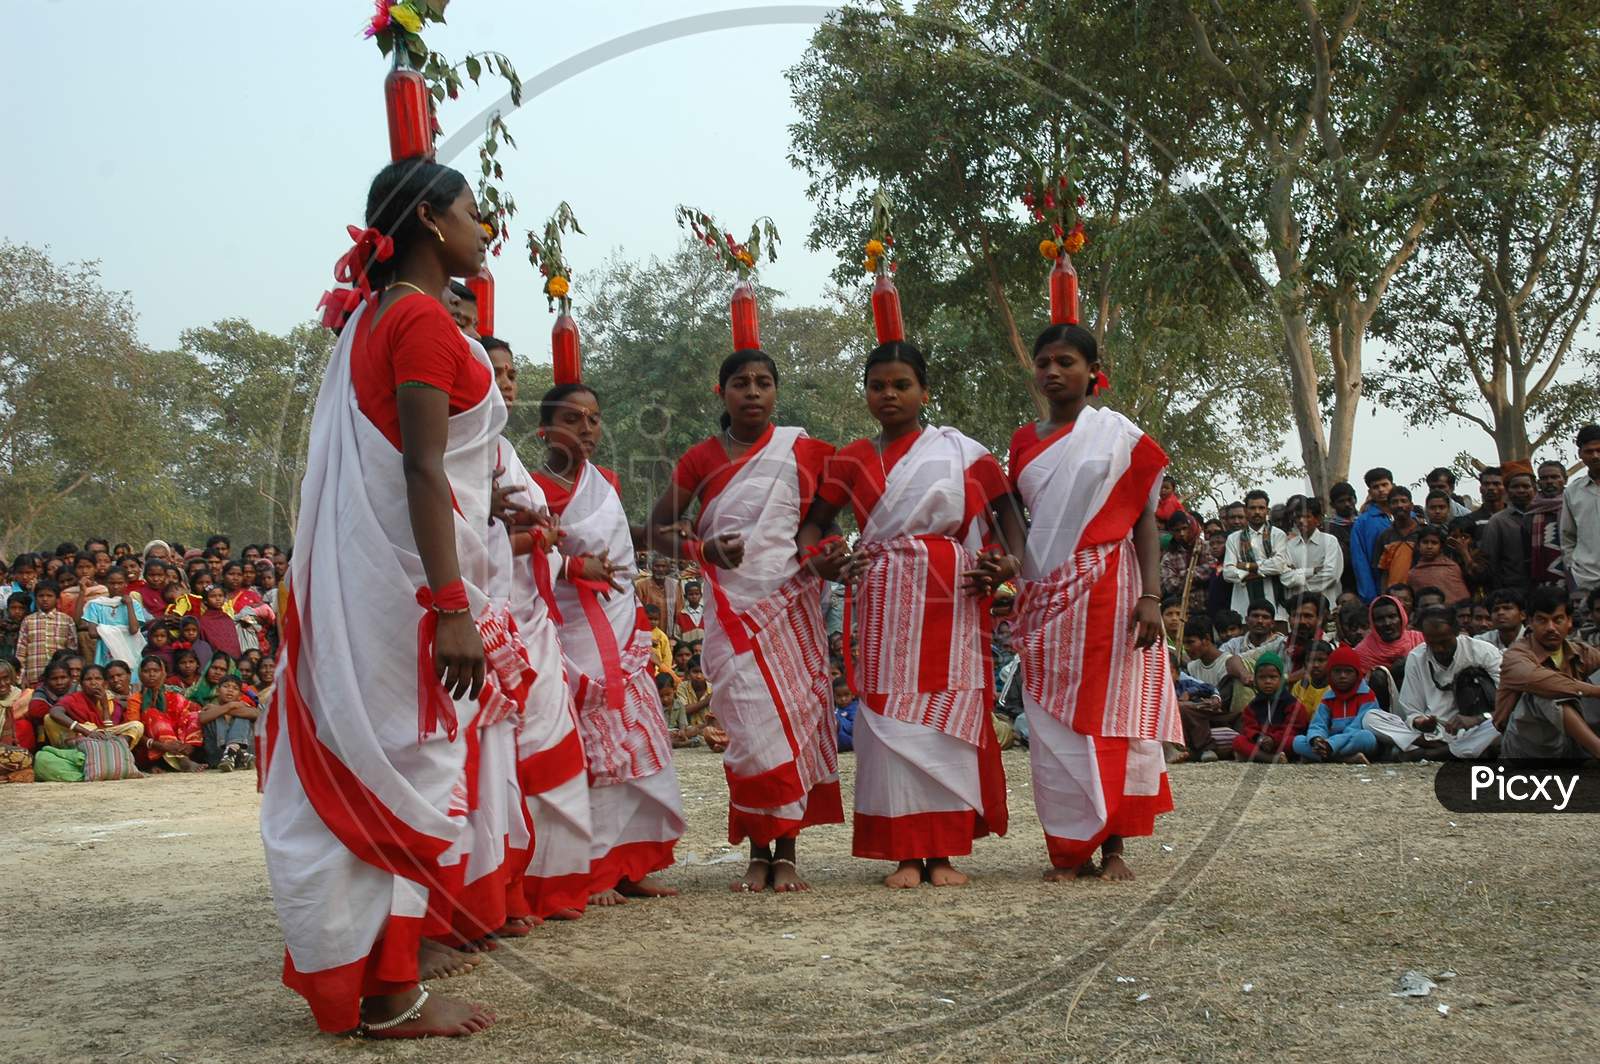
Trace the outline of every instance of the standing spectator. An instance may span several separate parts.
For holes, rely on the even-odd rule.
[[[3,616],[0,616],[0,661],[9,662],[18,661],[17,646],[19,639],[22,622],[28,614],[28,603],[26,597],[19,594],[5,600]]]
[[[1280,586],[1277,578],[1284,565],[1285,533],[1268,523],[1270,500],[1266,492],[1252,489],[1245,497],[1246,526],[1230,534],[1225,548],[1222,573],[1224,579],[1233,586],[1232,609],[1243,614],[1254,604],[1267,604],[1281,620],[1279,608]]]
[[[1433,606],[1423,612],[1421,625],[1424,642],[1409,653],[1404,671],[1405,676],[1394,711],[1374,710],[1367,717],[1364,725],[1384,742],[1410,757],[1477,759],[1491,754],[1500,737],[1491,718],[1501,671],[1501,655],[1493,648],[1460,632],[1453,609]]]
[[[1457,479],[1455,473],[1447,467],[1437,467],[1428,473],[1425,479],[1430,495],[1435,492],[1443,493],[1448,501],[1449,512],[1446,520],[1431,522],[1443,525],[1450,519],[1469,515],[1472,511],[1456,494]]]
[[[1445,552],[1447,533],[1438,525],[1430,525],[1418,531],[1416,541],[1416,556],[1406,581],[1416,592],[1423,588],[1433,588],[1443,593],[1448,603],[1459,603],[1470,598],[1470,592],[1460,565]]]
[[[1349,482],[1341,481],[1332,486],[1329,495],[1329,502],[1332,512],[1327,518],[1326,524],[1329,532],[1338,536],[1336,530],[1342,529],[1348,531],[1353,525],[1358,516],[1357,495],[1356,489]]]
[[[1426,524],[1442,528],[1446,527],[1455,516],[1452,512],[1452,499],[1445,491],[1431,490],[1426,494],[1423,510],[1423,517]]]
[[[1559,462],[1547,461],[1539,464],[1536,484],[1537,494],[1528,508],[1531,514],[1529,552],[1530,581],[1532,586],[1555,585],[1569,586],[1561,537],[1561,522],[1564,509],[1564,492],[1567,482],[1566,468]]]
[[[77,627],[71,617],[57,609],[58,585],[51,581],[40,580],[33,587],[35,611],[23,620],[19,631],[17,653],[22,669],[23,684],[33,686],[39,683],[46,665],[58,651],[68,649],[77,650]]]
[[[1478,529],[1473,517],[1454,518],[1447,527],[1447,550],[1459,564],[1469,588],[1475,594],[1488,591],[1489,569],[1488,559],[1477,545]]]
[[[215,534],[208,538],[206,542],[206,551],[212,553],[218,560],[225,562],[231,556],[231,543],[227,535]],[[220,571],[214,574],[220,576]]]
[[[81,608],[78,626],[95,644],[93,662],[103,667],[114,660],[137,661],[142,657],[146,640],[143,634],[143,625],[151,619],[136,595],[128,593],[126,576],[119,568],[107,573],[105,594],[93,599]]]
[[[704,616],[703,591],[701,583],[695,579],[683,583],[683,603],[676,616],[675,622],[678,640],[697,645],[704,637]]]
[[[1349,565],[1356,570],[1356,590],[1364,602],[1371,602],[1378,596],[1381,586],[1375,575],[1375,564],[1378,554],[1375,548],[1378,539],[1388,527],[1391,521],[1387,506],[1388,498],[1393,485],[1393,475],[1388,469],[1377,467],[1367,471],[1364,478],[1368,491],[1367,502],[1351,528]]]
[[[1341,590],[1344,565],[1343,550],[1333,536],[1321,530],[1323,508],[1320,500],[1314,497],[1304,500],[1298,511],[1294,529],[1286,538],[1284,567],[1280,579],[1283,589],[1291,595],[1307,593],[1321,596],[1326,601],[1329,612],[1333,609]]]
[[[1198,539],[1198,527],[1191,515],[1179,509],[1164,522],[1170,538],[1160,560],[1161,592],[1164,598],[1178,598],[1185,602],[1200,595],[1216,569],[1206,543]]]
[[[1591,681],[1600,664],[1600,649],[1570,641],[1572,621],[1569,602],[1562,588],[1538,588],[1529,598],[1530,633],[1507,650],[1502,662],[1501,679],[1494,715],[1495,724],[1503,730],[1502,757],[1509,758],[1557,759],[1600,758],[1600,686]]]
[[[1375,586],[1385,589],[1405,582],[1415,557],[1416,541],[1422,526],[1416,518],[1412,496],[1409,489],[1402,485],[1392,485],[1386,501],[1391,523],[1374,539],[1372,558]]]
[[[1600,424],[1587,424],[1578,431],[1576,439],[1579,457],[1587,470],[1568,484],[1563,493],[1564,506],[1561,521],[1561,540],[1563,557],[1568,577],[1580,592],[1588,592],[1600,587]]]
[[[1227,504],[1222,508],[1221,515],[1225,533],[1229,535],[1245,528],[1248,524],[1246,503],[1240,502],[1233,502]]]
[[[82,606],[92,599],[105,594],[106,588],[97,575],[95,558],[91,554],[80,552],[72,560],[72,577],[69,583],[63,584],[57,600],[57,607],[78,621]]]
[[[639,576],[635,581],[635,587],[640,603],[648,610],[651,605],[656,606],[659,614],[659,627],[670,637],[677,637],[675,619],[681,605],[681,598],[678,578],[672,574],[672,562],[670,558],[659,554],[652,557],[648,574]]]
[[[1483,529],[1492,517],[1506,507],[1506,484],[1501,466],[1485,466],[1480,472],[1478,477],[1482,502],[1481,507],[1467,515],[1473,519],[1481,535]]]
[[[1157,521],[1164,524],[1176,513],[1183,512],[1185,508],[1181,497],[1177,494],[1175,478],[1169,475],[1163,477],[1158,492],[1158,498],[1155,514]]]
[[[1533,516],[1530,510],[1536,495],[1535,476],[1525,463],[1506,466],[1505,487],[1510,502],[1491,517],[1482,530],[1480,544],[1488,560],[1490,584],[1497,588],[1511,588],[1527,592],[1533,585],[1531,573],[1532,535]]]

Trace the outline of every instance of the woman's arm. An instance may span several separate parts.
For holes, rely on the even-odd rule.
[[[744,551],[742,536],[736,533],[723,534],[703,543],[685,535],[678,526],[694,502],[694,493],[670,481],[666,490],[653,507],[644,533],[647,546],[658,553],[679,557],[693,553],[691,543],[700,546],[705,563],[721,568],[736,568],[742,563]]]
[[[430,588],[441,589],[460,580],[459,561],[456,554],[452,494],[443,462],[449,419],[448,396],[437,388],[412,386],[398,388],[397,402],[408,510],[413,533]],[[453,698],[478,697],[484,681],[485,660],[482,642],[470,611],[440,612],[434,643],[434,671]]]
[[[1141,578],[1141,594],[1137,601],[1131,624],[1136,630],[1136,645],[1141,648],[1151,647],[1161,639],[1159,560],[1160,553],[1159,530],[1152,505],[1147,503],[1133,530],[1134,545]]]

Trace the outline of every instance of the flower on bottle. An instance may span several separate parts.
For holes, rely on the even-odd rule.
[[[363,34],[364,38],[371,38],[389,28],[392,17],[386,0],[375,0],[374,11]]]
[[[869,256],[863,261],[862,265],[865,271],[869,273],[876,273],[879,263],[879,258]]]
[[[1086,238],[1081,220],[1073,228],[1064,239],[1063,246],[1068,254],[1078,254],[1086,244]]]
[[[871,239],[866,243],[865,248],[866,255],[870,258],[877,258],[882,256],[886,247],[882,241],[875,239]]]
[[[413,34],[420,32],[422,21],[417,11],[405,3],[391,4],[387,10],[388,15],[407,32]]]
[[[1058,257],[1059,248],[1055,241],[1047,238],[1041,241],[1038,247],[1041,256],[1048,260],[1053,260]]]
[[[570,289],[569,283],[564,276],[556,275],[547,282],[546,290],[549,297],[555,299],[564,299],[568,296]]]

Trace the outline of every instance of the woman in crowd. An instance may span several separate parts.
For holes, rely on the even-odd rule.
[[[207,643],[215,653],[225,654],[231,659],[236,659],[242,652],[244,648],[240,625],[226,609],[227,593],[222,584],[211,584],[203,595],[203,606],[197,618],[200,639]]]
[[[1122,857],[1124,836],[1152,834],[1155,817],[1173,808],[1161,742],[1182,743],[1180,719],[1161,637],[1158,531],[1154,511],[1167,456],[1156,442],[1120,414],[1088,404],[1103,384],[1094,334],[1077,325],[1052,325],[1032,346],[1036,384],[1049,405],[1046,419],[1017,429],[1011,441],[1009,473],[1031,517],[1013,638],[1022,662],[1035,800],[1053,866],[1046,878],[1064,880],[1093,873],[1124,880],[1134,875]],[[996,571],[1001,561],[988,555],[984,565]],[[1098,871],[1092,862],[1096,848],[1103,857]]]
[[[734,352],[720,364],[718,390],[726,409],[720,433],[695,445],[680,458],[667,489],[648,519],[656,550],[700,561],[716,607],[707,611],[701,663],[713,686],[712,713],[729,737],[723,761],[730,792],[729,842],[750,841],[750,864],[733,890],[787,892],[809,890],[796,865],[796,839],[805,826],[842,822],[835,729],[818,579],[837,579],[846,557],[837,541],[802,563],[795,545],[800,523],[813,499],[824,463],[833,448],[795,428],[772,425],[779,375],[772,358],[757,348]],[[685,540],[675,528],[698,500],[697,539]]]
[[[672,865],[674,845],[685,829],[670,740],[649,669],[652,633],[636,595],[635,538],[622,507],[616,475],[590,461],[602,437],[601,415],[596,394],[584,384],[572,383],[553,387],[540,402],[540,433],[547,447],[545,461],[531,476],[563,531],[564,578],[554,586],[560,633],[588,767],[592,835],[589,892],[593,904],[614,906],[629,896],[676,895],[651,874]]]
[[[507,416],[486,362],[473,352],[436,296],[451,276],[472,276],[481,268],[487,237],[466,179],[448,167],[415,158],[385,166],[368,189],[366,229],[341,263],[359,293],[327,369],[314,409],[283,628],[282,682],[262,728],[262,833],[274,900],[287,943],[284,983],[307,999],[320,1029],[386,1037],[463,1036],[486,1029],[494,1017],[478,1005],[436,994],[418,984],[424,971],[459,971],[460,955],[424,943],[425,935],[449,933],[473,875],[469,816],[486,780],[469,778],[469,747],[490,716],[515,712],[500,678],[514,662],[485,652],[511,649],[486,593],[494,447]],[[419,618],[417,640],[395,637],[402,618]],[[416,729],[396,721],[415,710]]]
[[[959,885],[968,881],[949,858],[971,853],[973,839],[1007,830],[1005,779],[991,715],[994,701],[988,606],[993,589],[1018,575],[1025,530],[1006,475],[986,448],[951,428],[923,427],[920,414],[928,398],[926,362],[915,346],[894,341],[876,348],[867,359],[864,377],[867,407],[882,429],[876,438],[857,439],[829,458],[820,488],[798,536],[803,555],[822,543],[840,509],[850,504],[861,532],[850,569],[859,587],[847,592],[847,613],[858,619],[852,635],[860,641],[853,686],[867,710],[856,718],[852,740],[857,761],[853,855],[898,863],[884,881],[890,888]],[[993,534],[1001,558],[979,568],[985,528]]]
[[[74,746],[82,736],[102,734],[113,736],[125,742],[131,750],[137,747],[146,729],[137,716],[130,716],[126,704],[120,713],[108,693],[106,671],[102,666],[91,664],[85,667],[78,689],[67,694],[53,706],[44,722],[45,730],[51,745],[64,748]]]
[[[0,659],[0,783],[20,783],[33,781],[32,754],[34,747],[34,729],[26,715],[31,693],[18,686],[16,671],[9,660]]]
[[[27,725],[27,734],[32,737],[28,747],[36,751],[42,743],[48,742],[48,727],[46,723],[57,704],[71,692],[75,686],[65,653],[58,654],[47,663],[40,677],[40,682],[32,691],[24,721],[19,721],[18,730],[22,735],[22,723]]]
[[[202,675],[198,653],[193,649],[186,647],[172,652],[172,671],[165,681],[167,685],[186,693],[202,681]],[[162,657],[164,665],[166,659]]]
[[[146,657],[141,661],[139,671],[140,689],[130,702],[129,714],[144,725],[143,741],[136,751],[142,767],[158,770],[200,771],[205,767],[193,759],[204,743],[198,716],[198,708],[183,692],[169,687],[164,665],[160,658]]]

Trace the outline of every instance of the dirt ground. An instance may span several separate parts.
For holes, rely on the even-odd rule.
[[[887,866],[851,859],[847,826],[806,833],[800,853],[816,890],[808,896],[731,896],[726,884],[742,866],[725,842],[725,790],[718,758],[704,751],[680,751],[678,762],[690,827],[667,879],[685,893],[542,927],[448,989],[491,1005],[502,1019],[490,1032],[467,1041],[372,1044],[317,1034],[302,1003],[280,985],[281,945],[267,891],[251,774],[0,788],[6,830],[0,977],[0,1059],[7,1061],[376,1061],[882,1059],[895,1061],[1174,1060],[1595,1060],[1600,913],[1591,888],[1600,869],[1593,818],[1448,814],[1437,805],[1428,766],[1312,767],[1178,766],[1173,777],[1177,811],[1127,848],[1139,881],[1048,884],[1024,751],[1009,752],[1011,835],[977,842],[969,888],[888,892],[877,884]],[[1440,988],[1424,1000],[1390,996],[1408,968],[1434,976]]]

